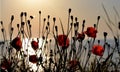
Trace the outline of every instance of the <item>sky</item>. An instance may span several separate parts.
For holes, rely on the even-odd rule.
[[[74,17],[78,17],[78,21],[82,24],[82,22],[85,18],[86,22],[86,29],[89,26],[93,26],[94,23],[95,25],[97,18],[97,16],[101,16],[101,18],[98,30],[99,31],[98,36],[98,38],[103,38],[102,34],[103,34],[104,31],[108,32],[110,31],[106,25],[103,18],[106,18],[105,13],[102,7],[102,5],[103,3],[108,12],[112,19],[113,17],[114,19],[114,14],[113,7],[114,5],[118,12],[120,12],[120,0],[0,0],[0,22],[1,20],[3,21],[6,28],[6,30],[8,30],[8,26],[10,22],[11,15],[14,15],[15,19],[13,22],[14,30],[14,31],[13,35],[15,36],[17,35],[17,31],[16,24],[20,23],[20,13],[23,12],[27,12],[29,18],[30,15],[33,15],[35,17],[33,21],[32,19],[32,32],[33,37],[38,37],[38,17],[39,13],[37,12],[41,11],[42,13],[42,19],[45,18],[47,18],[48,15],[50,15],[50,20],[52,25],[52,18],[55,17],[57,18],[57,22],[56,22],[59,27],[59,30],[61,30],[60,25],[59,18],[61,19],[63,24],[64,24],[64,28],[66,31],[67,21],[68,13],[68,9],[70,8],[72,9],[72,13],[71,13]],[[112,34],[109,34],[109,37],[112,37]],[[0,35],[2,35],[1,33],[0,31]],[[1,37],[0,39],[2,39]],[[60,32],[61,34],[61,31]]]

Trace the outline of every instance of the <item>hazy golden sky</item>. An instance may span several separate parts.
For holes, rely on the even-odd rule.
[[[29,17],[31,15],[35,16],[34,20],[32,20],[32,25],[33,31],[32,29],[33,35],[34,37],[38,36],[38,13],[41,9],[42,13],[42,18],[47,18],[47,15],[50,15],[51,17],[50,21],[54,17],[58,18],[57,19],[57,23],[59,27],[59,19],[60,17],[63,23],[65,28],[66,28],[67,22],[68,9],[71,8],[72,10],[72,15],[77,16],[80,23],[80,25],[85,18],[86,22],[87,28],[87,26],[91,26],[96,23],[97,16],[105,17],[105,15],[104,11],[102,7],[102,2],[112,17],[114,16],[113,6],[115,6],[118,11],[120,12],[120,0],[0,0],[0,16],[0,20],[2,20],[3,21],[5,26],[6,26],[6,29],[8,29],[7,25],[8,26],[10,22],[11,15],[13,15],[15,16],[15,20],[13,22],[13,26],[15,27],[14,36],[18,35],[17,34],[16,24],[20,23],[20,13],[23,12],[27,12]],[[103,31],[107,31],[109,30],[106,26],[102,18],[100,22],[99,31],[100,31],[98,37],[101,38],[102,34]],[[1,35],[1,31],[0,33]]]

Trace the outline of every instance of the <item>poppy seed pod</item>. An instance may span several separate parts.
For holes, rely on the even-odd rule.
[[[48,27],[50,24],[50,22],[47,22]]]

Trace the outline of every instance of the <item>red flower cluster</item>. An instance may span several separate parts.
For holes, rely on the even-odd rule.
[[[96,38],[96,36],[97,30],[93,27],[89,27],[88,27],[86,32],[85,30],[86,35],[89,37]]]
[[[71,60],[70,62],[69,60],[69,64],[70,68],[76,69],[75,68],[79,65],[79,61],[75,60]]]
[[[9,60],[4,60],[1,64],[1,69],[5,70],[10,68],[12,64],[11,63]]]
[[[22,47],[22,42],[20,38],[21,37],[18,37],[14,38],[11,42],[11,46],[14,47],[18,52]]]
[[[32,40],[31,45],[34,50],[37,50],[39,46],[38,42],[34,41],[33,42]]]
[[[83,39],[84,41],[85,35],[84,33],[83,33],[78,33],[77,35],[77,39],[82,41]]]
[[[33,63],[37,63],[38,61],[38,59],[36,55],[30,55],[29,57],[29,61]]]
[[[99,56],[103,56],[104,50],[104,48],[100,45],[94,45],[92,48],[92,53]]]
[[[68,48],[69,44],[69,38],[65,35],[59,35],[58,34],[57,39],[59,46],[60,46],[64,49]]]

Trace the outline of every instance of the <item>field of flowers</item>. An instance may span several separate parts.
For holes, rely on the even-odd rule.
[[[86,24],[86,20],[83,20],[83,23],[80,24],[78,21],[78,18],[71,15],[72,9],[68,9],[68,18],[67,31],[65,32],[63,24],[61,20],[62,19],[59,19],[61,27],[56,24],[56,19],[54,16],[52,23],[50,23],[49,19],[51,18],[49,14],[47,18],[42,19],[41,16],[42,11],[39,11],[39,29],[35,29],[39,31],[39,35],[38,38],[33,38],[32,35],[32,31],[31,26],[32,28],[31,20],[35,20],[33,16],[30,16],[30,20],[28,20],[27,16],[28,18],[27,12],[21,12],[20,16],[21,22],[18,23],[21,23],[16,25],[16,26],[18,30],[15,38],[13,38],[14,27],[13,26],[14,15],[11,16],[11,21],[9,25],[9,39],[7,39],[6,34],[5,25],[4,27],[3,21],[0,21],[1,25],[1,30],[3,37],[4,41],[0,43],[1,47],[1,57],[0,72],[108,72],[110,71],[115,72],[119,72],[120,64],[120,46],[119,42],[120,40],[119,38],[120,22],[116,22],[119,24],[116,24],[111,21],[109,16],[106,10],[103,5],[103,8],[107,17],[107,21],[106,19],[105,22],[113,34],[113,38],[114,46],[113,45],[112,47],[107,38],[108,33],[106,32],[100,33],[103,34],[104,39],[102,43],[101,44],[101,40],[96,40],[98,31],[99,23],[99,22],[101,18],[99,15],[96,19],[97,23],[92,26],[88,27],[85,29]],[[116,27],[117,32],[114,32],[112,26]],[[62,34],[59,34],[59,30],[58,27],[60,27],[62,31]],[[52,39],[47,38],[50,35],[52,35]],[[118,53],[118,57],[114,57],[115,52],[117,55]],[[106,51],[107,54],[106,57],[103,57]],[[52,29],[49,25],[52,24]],[[81,28],[81,31],[77,31]],[[41,22],[43,19],[43,25],[42,22]]]

